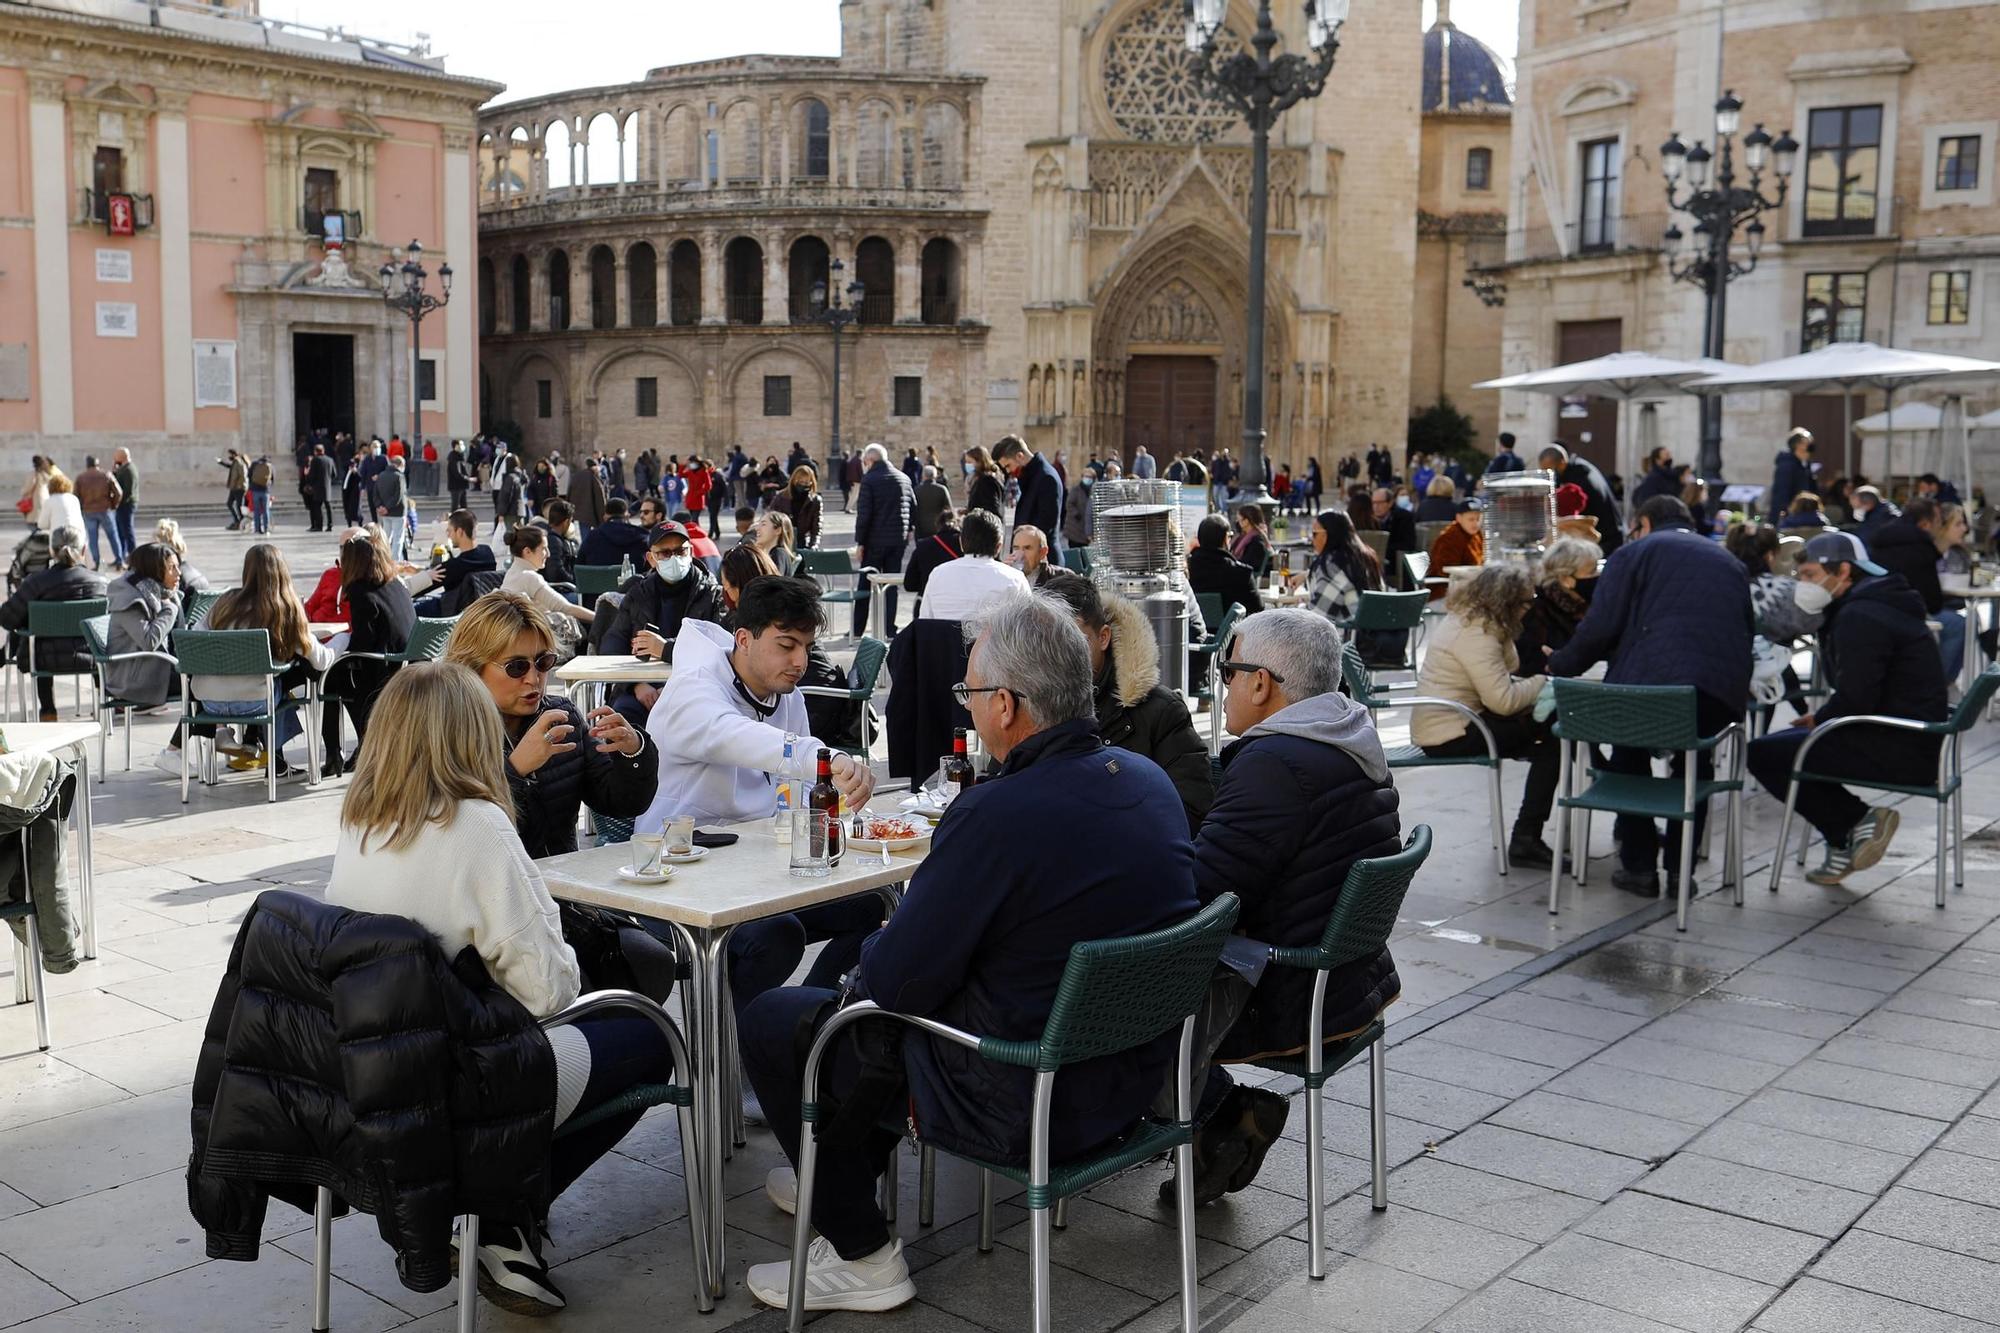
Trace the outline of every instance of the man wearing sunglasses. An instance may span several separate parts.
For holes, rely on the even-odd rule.
[[[650,660],[674,661],[674,645],[685,624],[695,621],[722,622],[728,609],[720,587],[704,565],[695,562],[687,527],[671,521],[656,525],[651,531],[646,558],[647,569],[622,587],[623,598],[599,642],[599,652],[605,655],[631,654]],[[643,727],[658,691],[652,686],[622,686],[614,692],[610,705],[635,726]]]

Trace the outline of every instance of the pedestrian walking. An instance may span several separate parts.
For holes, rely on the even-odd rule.
[[[119,488],[121,498],[114,512],[116,527],[123,559],[127,559],[137,544],[134,535],[135,508],[138,496],[138,481],[129,450],[122,447],[114,451],[112,475]]]
[[[113,571],[122,570],[126,551],[119,538],[114,513],[122,498],[122,493],[111,473],[101,468],[95,455],[87,455],[84,469],[75,480],[75,493],[83,514],[90,550],[91,568],[95,570],[101,568],[100,535],[110,546]]]

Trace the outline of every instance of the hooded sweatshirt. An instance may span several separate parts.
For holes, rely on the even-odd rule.
[[[1391,780],[1387,759],[1369,710],[1339,691],[1330,691],[1293,703],[1245,731],[1242,740],[1247,741],[1260,736],[1292,736],[1331,746],[1351,758],[1370,781],[1380,784]]]
[[[658,832],[669,818],[691,816],[699,823],[739,822],[771,817],[776,809],[775,774],[782,770],[785,733],[796,734],[795,763],[808,764],[823,743],[811,737],[804,699],[795,689],[778,697],[775,711],[761,718],[730,663],[734,634],[715,623],[691,620],[683,623],[677,643],[674,672],[648,715],[647,730],[660,752],[659,783],[652,803],[634,824],[639,833]]]

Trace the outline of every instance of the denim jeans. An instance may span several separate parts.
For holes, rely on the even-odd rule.
[[[1947,683],[1957,681],[1964,666],[1965,655],[1966,619],[1963,611],[1947,609],[1938,612],[1933,616],[1940,625],[1937,641],[1944,675]]]
[[[270,495],[268,487],[254,487],[249,490],[249,495],[254,531],[259,534],[269,533],[269,523]]]
[[[110,511],[85,513],[84,517],[93,566],[100,564],[100,548],[99,539],[101,534],[110,548],[113,562],[120,564],[124,562],[127,552],[121,540],[114,513]]]
[[[234,701],[230,700],[198,701],[201,711],[231,717],[248,717],[263,714],[265,707],[263,700]],[[280,734],[276,745],[269,748],[274,752],[282,749],[284,745],[304,731],[298,709],[281,712],[278,729]],[[282,704],[283,696],[278,700]]]
[[[809,943],[827,942],[803,983],[808,988],[832,990],[838,988],[841,977],[859,961],[862,942],[884,924],[881,900],[871,892],[791,914],[747,923],[733,931],[728,948],[732,999],[739,1016],[756,997],[783,985],[799,964]]]
[[[135,502],[129,500],[116,507],[115,514],[116,530],[122,549],[128,556],[137,544],[134,532],[134,520]]]

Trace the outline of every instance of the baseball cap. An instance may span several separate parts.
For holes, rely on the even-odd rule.
[[[1868,559],[1868,552],[1859,538],[1853,534],[1839,531],[1823,532],[1807,541],[1799,558],[1799,563],[1849,563],[1870,575],[1881,576],[1889,571]]]
[[[653,526],[648,532],[648,547],[653,546],[670,537],[678,537],[684,540],[690,539],[687,529],[682,523],[669,520]]]
[[[1482,511],[1486,506],[1480,501],[1473,498],[1465,498],[1457,501],[1454,506],[1454,513],[1459,514]]]

